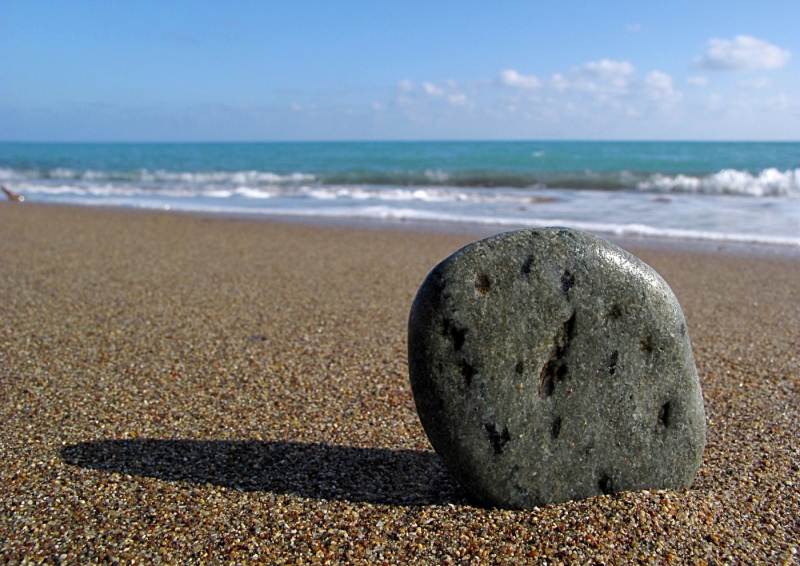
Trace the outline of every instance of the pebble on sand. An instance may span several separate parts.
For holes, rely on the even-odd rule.
[[[702,395],[683,312],[669,286],[654,270],[630,254],[595,236],[575,230],[555,228],[507,232],[466,246],[439,264],[427,277],[414,301],[409,322],[409,369],[419,417],[434,448],[477,503],[502,508],[525,508],[636,489],[673,489],[689,487],[701,462],[705,443],[705,420]]]

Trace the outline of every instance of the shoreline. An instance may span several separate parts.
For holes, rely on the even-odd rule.
[[[184,210],[169,210],[107,205],[89,206],[78,204],[48,203],[22,203],[26,206],[72,207],[175,215],[211,219],[230,219],[248,222],[269,222],[310,226],[347,228],[368,230],[439,234],[470,237],[475,241],[502,232],[531,228],[524,225],[414,220],[380,219],[315,215],[304,215],[232,212],[215,212]],[[694,238],[655,236],[632,236],[600,231],[589,231],[623,248],[716,254],[743,257],[769,257],[779,259],[800,260],[800,245],[785,243],[763,243]],[[0,205],[16,205],[20,204],[0,201]]]
[[[472,234],[378,229],[73,206],[0,204],[0,504],[0,561],[82,563],[389,563],[675,563],[798,563],[800,467],[800,263],[791,258],[635,247],[630,250],[658,271],[674,290],[685,314],[705,401],[708,437],[703,462],[690,490],[625,492],[524,511],[473,507],[432,450],[416,415],[406,370],[407,311],[423,278],[436,263],[474,238]]]

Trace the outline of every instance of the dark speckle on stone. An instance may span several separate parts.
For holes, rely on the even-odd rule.
[[[507,427],[504,427],[501,432],[497,425],[493,423],[486,423],[485,428],[489,436],[489,440],[493,447],[495,454],[501,454],[510,440],[510,435]]]
[[[553,381],[553,376],[550,371],[550,363],[548,362],[545,366],[542,373],[542,377],[540,381],[539,394],[540,397],[544,398],[548,397],[552,394],[554,386]]]
[[[551,395],[556,384],[566,378],[567,374],[567,366],[564,359],[569,348],[569,344],[575,332],[575,327],[576,311],[573,311],[571,317],[565,321],[554,337],[553,352],[550,358],[543,367],[540,376],[539,396],[544,398]]]
[[[531,271],[532,266],[534,259],[532,256],[528,256],[524,262],[521,267],[521,273],[525,276],[529,275]]]
[[[647,334],[641,341],[639,346],[640,350],[645,352],[651,354],[655,348],[655,344],[652,335]]]
[[[476,372],[473,366],[463,360],[460,364],[461,373],[464,378],[465,384],[466,386],[470,386],[472,382],[472,379]]]
[[[475,285],[476,289],[479,294],[484,295],[489,292],[491,284],[488,276],[484,273],[480,273],[477,278]]]
[[[619,352],[615,350],[611,355],[608,365],[609,374],[614,375],[617,368],[617,364],[619,356]]]
[[[559,415],[552,423],[551,428],[551,436],[554,440],[559,436],[561,428],[562,420]]]
[[[563,294],[567,295],[570,290],[575,284],[575,279],[573,275],[569,270],[565,270],[562,275],[560,280],[561,284],[561,289]]]
[[[614,493],[613,479],[609,475],[604,473],[600,477],[598,481],[598,488],[602,494],[610,494]]]
[[[455,351],[460,351],[464,344],[466,336],[468,329],[464,328],[459,328],[454,325],[450,322],[448,326],[449,330],[450,336],[453,342],[453,346]]]
[[[671,409],[670,402],[665,402],[659,409],[658,416],[658,420],[659,424],[665,427],[668,427],[670,418]]]
[[[680,331],[681,337],[685,337],[686,332],[686,328],[684,324],[682,323],[680,327]]]
[[[522,361],[518,361],[515,366],[515,373],[522,375],[521,374],[523,373],[524,369],[524,365]]]
[[[619,304],[615,303],[611,307],[606,315],[606,318],[612,320],[617,320],[621,318],[623,313],[623,309]]]
[[[565,336],[563,346],[564,351],[562,355],[565,354],[569,344],[569,340],[570,340],[574,337],[576,328],[576,311],[573,311],[570,317],[566,322],[564,328],[565,332]]]

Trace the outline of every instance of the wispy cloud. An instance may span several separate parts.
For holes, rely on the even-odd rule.
[[[791,56],[789,51],[751,36],[740,35],[731,40],[713,38],[709,40],[706,52],[700,57],[696,59],[697,66],[703,69],[729,71],[754,70],[774,69],[784,67],[788,62]]]
[[[410,92],[414,90],[414,86],[413,82],[408,79],[403,79],[397,82],[397,89],[402,92]]]
[[[691,76],[687,78],[687,84],[694,86],[699,86],[701,87],[709,85],[709,78],[703,75],[694,75],[696,76]]]
[[[640,117],[656,112],[667,111],[681,101],[682,93],[675,90],[672,76],[655,69],[644,76],[637,75],[632,62],[605,59],[595,61],[590,61],[565,71],[555,73],[548,79],[541,79],[534,75],[523,74],[514,69],[507,69],[501,72],[495,83],[501,90],[501,103],[497,112],[508,116],[518,115],[526,119],[540,119],[558,122],[563,119],[581,116],[593,121],[599,113],[605,116],[620,115],[630,117]]]
[[[536,89],[541,87],[542,83],[536,76],[532,75],[527,76],[519,74],[516,70],[509,69],[501,72],[499,80],[500,84],[511,87],[530,89]]]
[[[429,82],[424,82],[422,86],[424,93],[430,96],[441,97],[445,95],[446,91],[442,88],[435,85]]]
[[[439,99],[444,101],[453,106],[470,106],[471,102],[458,83],[451,79],[445,81],[443,85],[438,85],[428,81],[424,81],[418,86],[412,81],[404,78],[395,85],[400,94],[395,101],[400,106],[420,105],[426,99]]]
[[[626,30],[633,32],[637,32],[641,31],[642,27],[642,25],[638,23],[634,23],[626,25]]]
[[[338,117],[347,115],[348,124],[361,123],[366,127],[371,121],[377,135],[385,137],[387,131],[402,132],[411,137],[538,136],[607,137],[622,136],[685,137],[709,135],[702,124],[711,124],[731,136],[753,131],[790,131],[797,122],[798,99],[777,95],[768,78],[746,75],[728,83],[725,89],[716,94],[710,87],[715,83],[704,73],[681,78],[681,83],[690,87],[685,95],[676,85],[675,77],[661,69],[637,69],[631,61],[604,58],[593,60],[558,71],[547,76],[525,69],[505,68],[492,78],[480,77],[453,79],[401,79],[379,96],[360,101],[358,93],[347,92],[346,100],[321,99],[316,101],[292,97],[284,102],[301,125],[327,120],[333,124]]]

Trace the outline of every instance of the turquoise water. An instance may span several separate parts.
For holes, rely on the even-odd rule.
[[[0,144],[0,183],[31,201],[255,214],[347,217],[535,226],[561,223],[595,231],[679,238],[724,239],[800,244],[800,143],[640,142],[530,142],[364,142],[135,144]]]
[[[783,172],[800,168],[800,143],[628,142],[325,142],[319,143],[97,144],[0,144],[0,168],[47,177],[79,177],[89,171],[115,179],[137,178],[141,172],[201,173],[216,172],[259,172],[280,175],[311,174],[315,181],[326,184],[363,184],[501,187],[529,187],[537,184],[563,188],[614,189],[631,188],[657,174],[672,176],[682,174],[697,178],[709,177],[725,169],[754,174],[773,168]]]

